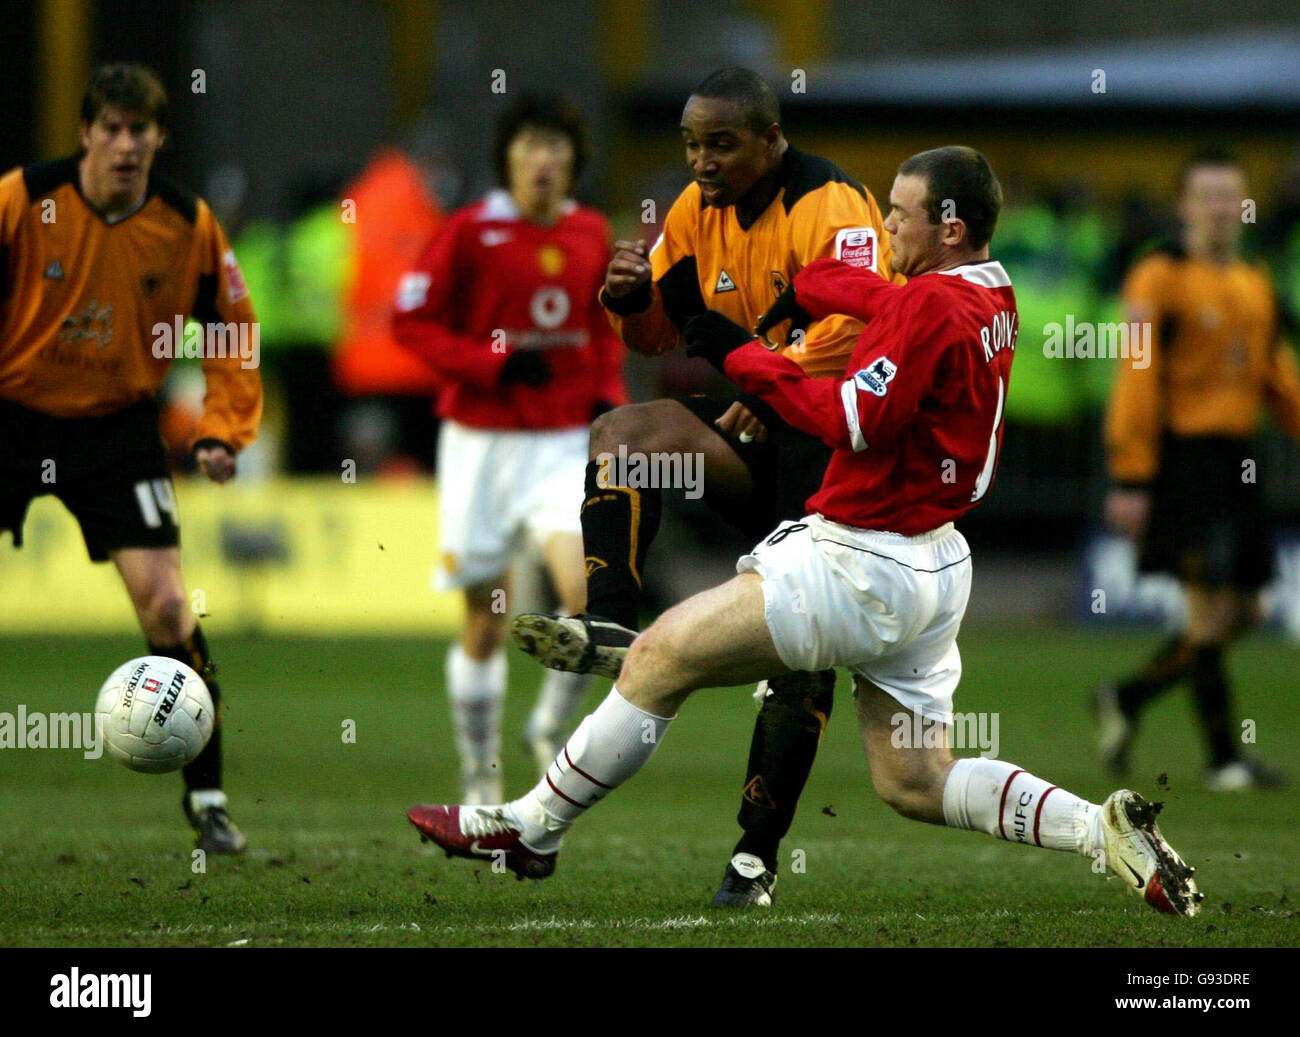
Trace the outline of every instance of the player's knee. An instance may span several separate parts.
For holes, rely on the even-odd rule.
[[[637,636],[629,650],[616,683],[621,694],[636,706],[659,716],[673,715],[691,689],[689,674],[683,669],[680,654],[675,651],[671,636],[659,621]]]
[[[622,412],[631,409],[634,405],[615,408],[600,415],[593,422],[589,431],[589,458],[593,459],[599,454],[608,450],[611,442],[617,443],[618,430],[621,426],[623,421]]]
[[[478,660],[489,659],[504,644],[505,618],[504,614],[467,610],[461,641],[462,648],[470,658]]]
[[[607,412],[596,419],[589,434],[589,458],[596,459],[603,453],[616,455],[621,447],[628,451],[652,451],[660,448],[665,429],[671,428],[673,412],[678,406],[673,400],[660,400],[647,403],[626,405]]]
[[[621,686],[636,686],[643,674],[656,672],[663,659],[663,648],[653,626],[637,636],[633,642],[624,660],[618,681]]]

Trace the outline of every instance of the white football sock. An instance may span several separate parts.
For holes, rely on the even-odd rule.
[[[594,712],[584,719],[540,781],[529,793],[507,805],[507,813],[521,826],[523,842],[536,851],[544,853],[556,852],[568,827],[582,813],[639,770],[653,754],[672,719],[654,716],[629,703],[614,687]]]
[[[547,670],[539,691],[537,700],[529,716],[527,731],[530,738],[553,737],[563,731],[574,710],[581,700],[590,683],[591,675]]]
[[[1100,808],[1007,762],[981,758],[958,759],[950,772],[943,791],[943,811],[946,824],[951,827],[980,831],[1009,841],[1090,855],[1096,846],[1101,846]]]
[[[228,804],[226,793],[220,789],[197,789],[188,791],[190,809],[197,812],[209,807],[219,807],[225,809]]]
[[[500,723],[506,689],[507,671],[504,650],[499,650],[487,660],[477,661],[469,658],[458,643],[448,651],[446,659],[447,693],[463,775],[495,769],[499,770]]]

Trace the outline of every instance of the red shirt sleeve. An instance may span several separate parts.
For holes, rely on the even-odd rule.
[[[589,322],[592,338],[592,347],[597,359],[596,388],[596,399],[617,407],[631,402],[623,376],[626,349],[606,318],[606,311],[599,298],[599,290],[591,299],[591,318]]]
[[[487,389],[496,386],[508,354],[504,337],[498,342],[484,341],[456,330],[456,307],[459,302],[457,271],[465,270],[468,262],[462,253],[460,229],[465,222],[453,218],[446,223],[427,248],[413,270],[404,275],[399,283],[393,322],[394,336],[399,344],[421,358],[445,379]]]
[[[818,259],[802,269],[794,278],[794,286],[799,305],[815,319],[820,320],[832,314],[843,314],[863,320],[870,320],[884,303],[903,287],[886,280],[874,271],[850,265],[838,260]]]
[[[801,367],[791,359],[768,349],[756,340],[730,352],[725,361],[726,375],[744,390],[759,396],[772,405],[783,420],[835,448],[847,449],[851,447],[848,426],[838,405],[841,380],[832,378],[815,378],[807,376]]]
[[[726,359],[726,372],[738,385],[770,402],[784,420],[837,449],[860,451],[890,443],[914,418],[933,379],[937,360],[941,353],[943,337],[917,304],[899,310],[899,325],[882,340],[878,331],[870,346],[856,349],[849,366],[852,375],[844,379],[810,378],[791,359],[772,353],[755,341],[732,352]],[[871,274],[887,290],[899,288]]]

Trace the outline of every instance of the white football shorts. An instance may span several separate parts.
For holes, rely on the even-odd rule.
[[[969,596],[971,577],[970,548],[951,522],[930,532],[910,537],[886,532],[862,530],[812,515],[797,522],[785,521],[767,539],[737,561],[738,573],[755,572],[762,577],[766,622],[781,660],[793,671],[813,671],[842,666],[878,686],[905,707],[944,724],[952,724],[953,695],[962,671],[956,638]]]
[[[588,450],[588,428],[530,431],[476,429],[448,420],[441,424],[438,448],[438,490],[440,521],[440,559],[435,568],[434,584],[440,591],[461,588],[494,579],[508,571],[512,558],[526,546],[528,537],[539,547],[554,533],[582,534],[580,518]]]

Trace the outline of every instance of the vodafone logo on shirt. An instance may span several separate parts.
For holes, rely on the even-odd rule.
[[[563,288],[556,286],[543,286],[535,292],[530,302],[530,315],[537,327],[547,329],[556,328],[563,324],[570,311],[570,300]]]
[[[875,271],[877,267],[877,239],[874,227],[840,229],[836,236],[835,243],[834,258],[852,266]]]

